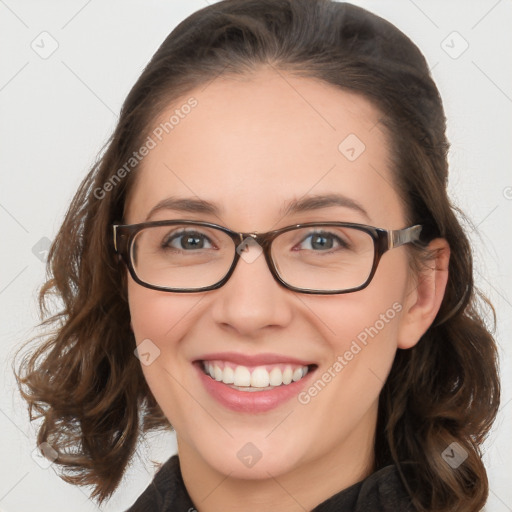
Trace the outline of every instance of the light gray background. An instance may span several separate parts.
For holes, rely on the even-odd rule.
[[[34,428],[28,422],[25,407],[18,397],[10,368],[12,355],[21,342],[30,337],[37,322],[36,293],[43,280],[45,239],[53,239],[75,190],[114,127],[121,102],[155,50],[176,24],[208,2],[201,0],[104,1],[96,0],[41,1],[0,0],[0,139],[1,155],[0,220],[1,224],[0,263],[0,308],[1,316],[0,387],[0,511],[19,512],[31,510],[84,512],[98,510],[83,490],[61,482],[52,467],[44,469],[30,456],[35,446]],[[497,333],[502,358],[503,404],[492,435],[485,446],[485,461],[489,471],[491,490],[487,511],[492,512],[512,511],[511,386],[511,263],[512,175],[511,170],[512,116],[512,0],[355,0],[359,4],[393,22],[419,45],[429,62],[445,103],[451,147],[450,191],[455,203],[467,213],[479,231],[473,231],[478,284],[496,305],[499,321]],[[151,480],[154,468],[150,460],[163,461],[176,451],[173,435],[148,436],[117,495],[100,510],[119,511],[130,505]],[[45,55],[58,43],[58,47],[52,55]]]

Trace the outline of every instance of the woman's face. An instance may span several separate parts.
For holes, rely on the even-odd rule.
[[[379,393],[392,366],[403,318],[414,283],[409,274],[405,247],[386,252],[370,285],[359,292],[337,295],[307,295],[285,289],[274,280],[263,256],[241,259],[229,281],[220,289],[199,293],[169,293],[144,288],[128,278],[128,288],[132,325],[137,344],[144,342],[143,371],[153,395],[176,430],[182,463],[190,467],[205,468],[235,477],[260,479],[301,471],[303,465],[334,468],[343,465],[364,473],[371,459]],[[151,134],[156,144],[143,159],[127,205],[126,223],[180,219],[207,221],[241,232],[264,232],[299,223],[318,221],[347,221],[395,230],[406,226],[404,214],[389,168],[389,150],[377,110],[366,99],[313,79],[262,69],[247,77],[218,77],[170,106],[155,123],[155,129],[175,114],[172,128]],[[243,377],[262,366],[277,379],[306,365],[312,370],[299,380],[264,391],[233,389],[232,385],[212,380],[203,371],[202,361],[213,361],[221,369],[228,366]],[[329,194],[338,194],[347,200],[340,204],[283,214],[290,202]],[[218,209],[217,216],[207,211],[169,209],[161,202],[169,198],[211,202]],[[180,109],[192,96],[197,103],[193,108]]]

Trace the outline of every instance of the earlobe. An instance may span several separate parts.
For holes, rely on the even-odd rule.
[[[448,279],[448,270],[450,254],[450,247],[445,239],[438,238],[429,243],[428,250],[433,254],[432,258],[419,273],[413,290],[409,292],[405,302],[398,335],[398,348],[407,349],[414,347],[433,322],[440,308],[445,292]]]

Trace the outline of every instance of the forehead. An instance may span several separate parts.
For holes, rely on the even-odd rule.
[[[377,219],[390,214],[400,215],[399,200],[393,187],[389,163],[389,151],[385,133],[379,121],[381,114],[368,100],[361,96],[315,79],[296,76],[286,72],[266,68],[247,75],[219,77],[172,103],[154,122],[154,129],[149,133],[155,145],[141,161],[127,208],[127,222],[142,222],[154,205],[168,197],[194,197],[217,203],[224,220],[234,228],[248,228],[239,222],[250,222],[253,229],[262,229],[273,223],[288,201],[307,195],[340,193],[359,203],[368,205],[370,217]]]

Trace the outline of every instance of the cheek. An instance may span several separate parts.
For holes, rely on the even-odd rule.
[[[165,389],[169,390],[169,379],[181,379],[185,364],[186,356],[181,342],[196,320],[194,316],[198,302],[202,300],[200,294],[174,294],[152,290],[140,286],[132,281],[128,286],[128,295],[132,326],[138,350],[143,372],[156,398]]]
[[[324,404],[337,404],[341,410],[350,404],[352,408],[357,402],[363,409],[377,398],[391,368],[397,349],[397,340],[401,319],[404,312],[407,286],[407,266],[399,254],[395,259],[405,264],[393,264],[392,258],[383,259],[376,275],[367,288],[355,293],[335,297],[307,296],[303,300],[307,307],[316,316],[315,326],[321,333],[326,349],[326,357],[322,362],[323,373],[319,373],[317,389],[330,388],[329,392],[325,394]],[[309,391],[304,398],[305,403],[311,398]],[[318,392],[311,389],[311,396]]]
[[[350,349],[351,342],[356,340],[364,344],[370,340],[378,337],[396,348],[396,337],[401,316],[404,305],[408,283],[407,274],[407,263],[400,257],[394,260],[400,260],[399,266],[389,258],[383,258],[373,279],[367,288],[354,293],[336,296],[304,296],[303,301],[306,305],[317,317],[316,326],[321,329],[325,339],[328,339],[333,350],[338,354]]]
[[[128,286],[128,293],[132,327],[139,350],[142,371],[151,391],[167,417],[176,428],[181,424],[182,418],[186,418],[191,404],[189,397],[184,391],[181,383],[185,382],[187,377],[186,372],[189,366],[181,341],[186,335],[194,321],[193,311],[201,299],[200,294],[184,294],[178,295],[152,290],[142,287],[130,280]]]
[[[348,296],[332,302],[320,308],[318,304],[310,301],[307,303],[312,311],[316,311],[320,320],[316,322],[317,328],[322,330],[325,345],[328,349],[324,352],[326,356],[322,362],[322,368],[338,378],[324,377],[329,381],[336,381],[344,388],[344,392],[349,391],[348,395],[358,394],[370,384],[368,378],[376,377],[378,386],[373,390],[378,394],[388,374],[396,352],[398,332],[403,306],[399,299],[392,296],[383,297],[376,293],[362,293],[357,299]]]
[[[330,451],[332,439],[347,438],[363,424],[372,424],[376,419],[378,399],[393,363],[397,347],[397,334],[403,309],[401,292],[406,280],[398,278],[396,283],[373,282],[366,290],[329,300],[309,297],[303,301],[317,317],[315,325],[322,333],[326,350],[322,366],[315,379],[298,397],[309,425],[320,423],[315,427],[323,430],[322,439],[315,442],[319,450]],[[330,418],[326,423],[322,418]]]
[[[153,340],[158,344],[164,339],[178,338],[186,325],[185,319],[201,298],[200,294],[183,294],[179,295],[147,289],[129,279],[128,286],[128,298],[132,325],[137,343],[147,338]],[[176,335],[171,335],[172,331]]]

